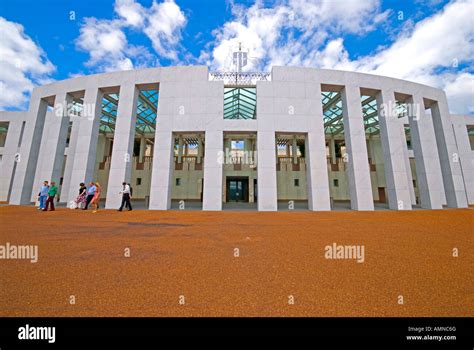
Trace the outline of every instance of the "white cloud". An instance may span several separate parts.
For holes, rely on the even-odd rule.
[[[79,49],[88,52],[90,56],[89,60],[84,64],[95,70],[109,72],[123,70],[129,70],[134,68],[144,66],[143,62],[146,61],[152,64],[156,63],[156,59],[151,55],[145,47],[132,45],[128,43],[126,36],[122,29],[124,23],[119,20],[99,20],[95,18],[86,18],[83,25],[80,29],[80,36],[76,39],[76,44]]]
[[[154,0],[150,8],[146,8],[134,0],[116,0],[114,8],[117,17],[111,20],[92,18],[86,18],[80,29],[80,35],[76,40],[76,45],[78,49],[88,52],[90,56],[85,65],[96,71],[109,71],[124,70],[153,65],[159,65],[158,57],[151,55],[147,48],[142,46],[129,45],[125,31],[129,28],[145,34],[151,41],[152,45],[158,56],[177,62],[182,49],[179,43],[181,39],[181,31],[186,24],[186,17],[177,4],[172,0],[168,0],[158,3]]]
[[[126,37],[121,28],[121,23],[118,21],[98,20],[95,18],[86,18],[84,24],[80,29],[80,35],[76,42],[78,48],[90,53],[90,58],[86,63],[87,66],[103,65],[107,67],[112,66],[120,66],[122,62],[126,61],[125,50],[128,44]]]
[[[398,38],[394,44],[374,55],[362,59],[356,63],[358,69],[365,71],[402,78],[410,78],[415,79],[429,74],[437,67],[450,67],[455,62],[471,61],[474,53],[474,28],[472,24],[473,14],[473,2],[469,0],[462,0],[447,5],[443,11],[416,24],[412,32]]]
[[[17,23],[9,21],[0,16],[0,57],[0,109],[17,108],[25,104],[29,94],[36,84],[50,80],[50,75],[55,71],[55,67],[47,58],[41,47],[36,44],[29,36],[25,34],[23,26]]]
[[[450,109],[459,113],[473,112],[472,103],[474,96],[472,92],[474,84],[473,75],[462,69],[457,70],[456,66],[472,65],[474,53],[474,27],[471,22],[474,17],[474,4],[472,0],[459,0],[448,4],[442,11],[416,24],[410,33],[404,33],[390,46],[382,49],[373,55],[361,58],[352,62],[342,61],[333,65],[334,68],[355,70],[419,82],[444,89],[449,97]]]
[[[444,82],[444,89],[447,95],[450,106],[451,113],[464,114],[468,113],[473,114],[474,112],[474,74],[468,73],[461,73],[452,79],[446,78]]]
[[[250,51],[249,64],[245,70],[268,70],[272,65],[307,66],[367,72],[420,82],[444,89],[448,95],[451,111],[458,113],[473,112],[473,85],[474,27],[471,22],[474,15],[473,0],[452,1],[439,12],[417,23],[407,20],[406,24],[388,46],[379,48],[372,54],[351,60],[342,38],[349,34],[363,37],[367,33],[386,25],[390,11],[381,11],[380,0],[359,1],[355,0],[341,1],[328,0],[314,1],[295,0],[279,1],[275,6],[267,8],[262,0],[257,0],[251,7],[230,3],[233,18],[212,32],[215,39],[206,45],[197,61],[209,65],[212,70],[231,69],[232,59],[231,54],[240,42]],[[81,26],[76,47],[90,54],[85,66],[94,71],[112,71],[159,65],[159,57],[175,62],[192,62],[196,60],[181,44],[183,30],[187,23],[187,19],[183,11],[173,0],[153,1],[150,7],[144,7],[135,0],[115,0],[115,17],[109,20],[88,17]],[[0,56],[0,108],[17,105],[25,101],[34,84],[49,78],[55,68],[42,51],[24,32],[23,26],[0,18]],[[128,30],[146,35],[150,40],[156,55],[143,46],[130,45],[126,34]],[[461,68],[456,68],[452,65],[457,63]]]
[[[145,18],[145,10],[140,4],[133,0],[116,0],[114,8],[115,12],[125,20],[126,24],[135,27],[140,27],[143,25]]]
[[[246,70],[269,70],[273,65],[306,66],[357,71],[389,76],[418,82],[444,89],[448,95],[451,110],[459,113],[473,111],[473,99],[472,88],[474,84],[472,71],[474,52],[474,27],[471,22],[474,17],[474,2],[470,0],[459,0],[448,3],[443,10],[417,23],[408,20],[397,36],[393,37],[393,44],[379,48],[372,54],[353,60],[344,46],[343,37],[349,34],[362,36],[386,24],[390,11],[381,11],[379,0],[363,1],[317,1],[289,0],[271,8],[265,8],[261,0],[248,8],[231,3],[234,18],[214,31],[215,41],[209,44],[201,53],[200,62],[210,65],[214,70],[228,70],[232,68],[232,53],[240,41],[250,52],[251,60]],[[464,68],[456,71],[455,63]]]
[[[474,74],[468,71],[472,68],[474,53],[474,27],[471,22],[474,17],[474,4],[472,0],[459,0],[447,4],[443,10],[417,23],[407,31],[403,31],[393,44],[387,47],[381,48],[373,54],[351,61],[341,39],[331,41],[321,53],[316,61],[321,67],[364,72],[414,81],[443,89],[447,94],[451,112],[456,113],[474,113]]]
[[[267,69],[272,65],[317,65],[321,56],[318,50],[330,37],[340,33],[360,35],[372,30],[386,19],[390,11],[381,12],[379,0],[357,1],[358,0],[338,1],[328,0],[316,1],[290,0],[271,8],[266,8],[262,1],[256,1],[250,8],[245,8],[241,5],[230,4],[235,18],[214,31],[215,41],[205,48],[213,51],[210,58],[207,51],[202,51],[200,61],[207,63],[214,69],[220,70],[231,68],[232,61],[231,54],[240,41],[249,50],[251,59],[247,70]],[[330,45],[327,49],[330,55],[333,48]]]
[[[305,31],[309,32],[316,30],[353,33],[362,34],[373,30],[375,25],[385,20],[389,12],[380,12],[380,0],[367,0],[363,1],[353,0],[342,1],[326,0],[320,1],[290,0],[288,6],[289,11],[294,15],[296,27],[297,26]]]
[[[144,33],[149,37],[152,42],[153,47],[157,53],[166,58],[176,61],[178,57],[176,46],[181,39],[181,30],[186,24],[186,17],[177,4],[171,0],[167,0],[161,3],[156,3],[154,0],[147,18],[147,23],[144,29]]]

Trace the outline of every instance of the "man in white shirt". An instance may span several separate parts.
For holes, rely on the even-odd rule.
[[[119,193],[122,194],[122,202],[120,207],[118,210],[118,211],[122,211],[124,204],[131,212],[132,208],[130,201],[131,197],[131,190],[129,185],[125,182],[123,182],[122,184],[123,186],[123,190]]]

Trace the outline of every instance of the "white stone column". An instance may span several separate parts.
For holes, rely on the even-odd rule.
[[[113,138],[107,137],[105,134],[104,136],[103,155],[105,157],[110,156],[112,155],[113,143]],[[100,133],[99,136],[100,138]]]
[[[23,121],[24,120],[18,119],[20,120],[10,120],[9,123],[4,147],[2,157],[0,171],[0,201],[7,201],[9,192],[10,186],[13,180],[13,176],[16,162],[17,161],[16,156],[18,152],[19,148],[19,143]]]
[[[109,175],[105,207],[108,209],[119,208],[122,197],[119,193],[123,188],[122,183],[125,182],[130,183],[133,163],[133,148],[134,144],[136,120],[138,94],[139,92],[134,83],[128,83],[121,86],[117,110],[117,114],[114,134],[114,138]]]
[[[329,141],[329,146],[331,162],[332,164],[336,164],[336,155],[335,144],[335,140],[332,136]]]
[[[463,116],[451,116],[452,123],[457,145],[458,150],[459,154],[459,159],[463,175],[467,198],[469,204],[474,204],[474,151],[472,151],[468,134],[465,120]]]
[[[411,203],[412,205],[416,205],[416,197],[414,188],[413,179],[411,168],[409,155],[408,148],[406,140],[405,128],[404,124],[400,118],[399,120],[399,125],[400,133],[402,141],[403,156],[405,164],[407,179],[407,181],[410,193]]]
[[[99,169],[102,162],[107,162],[107,164],[104,164],[104,170],[109,171],[110,171],[110,156],[108,160],[105,151],[106,146],[107,142],[107,139],[105,134],[99,132],[97,139],[97,143],[96,152],[95,162],[93,174],[98,174]],[[104,182],[100,184],[104,187],[102,189],[101,198],[106,198],[107,194],[106,187],[106,183]],[[108,181],[110,179],[107,179],[107,183]]]
[[[275,131],[259,130],[257,133],[257,155],[258,159],[257,168],[258,183],[257,181],[258,193],[258,211],[277,211],[277,187],[276,164],[276,154],[275,150],[276,148]]]
[[[160,130],[159,125],[162,120],[158,121],[155,136],[151,181],[150,198],[149,209],[160,210],[167,210],[171,208],[171,196],[173,184],[172,183],[174,167],[173,155],[174,139],[173,134],[171,130]],[[159,102],[163,105],[164,102]]]
[[[67,154],[65,167],[63,179],[63,184],[61,189],[60,202],[62,203],[67,201],[71,190],[72,185],[78,192],[79,184],[73,185],[71,182],[72,169],[74,162],[74,157],[75,155],[78,136],[80,121],[80,116],[71,117],[72,125],[71,133],[69,143],[67,150]]]
[[[37,197],[38,191],[39,186],[45,181],[38,179],[38,175],[41,170],[43,164],[42,159],[44,156],[44,152],[41,152],[41,149],[48,139],[48,125],[54,117],[54,113],[53,110],[47,109],[46,116],[45,114],[45,119],[43,131],[41,137],[41,143],[39,147],[37,163],[35,173],[32,190],[30,196],[30,202],[35,202]],[[48,178],[46,181],[50,182],[52,180]]]
[[[292,145],[292,152],[293,164],[297,164],[298,160],[297,153],[297,141],[296,136],[293,136]]]
[[[75,199],[78,194],[78,187],[79,183],[84,182],[86,185],[93,180],[95,164],[101,114],[103,93],[97,86],[86,88],[83,103],[83,108],[80,120],[73,165],[71,175],[71,179],[69,191],[68,202]]]
[[[321,98],[316,98],[316,103],[314,113],[309,120],[308,129],[305,145],[305,159],[307,170],[307,183],[308,205],[309,210],[316,211],[326,211],[331,210],[330,201],[330,195],[328,173],[326,154],[326,148],[324,124],[324,120],[323,116]],[[321,94],[320,84],[318,83],[315,88],[314,95],[319,97]],[[334,151],[334,138],[331,139],[332,146]]]
[[[249,203],[254,203],[254,182],[253,177],[249,177]]]
[[[443,200],[442,191],[442,177],[433,124],[431,117],[425,113],[424,101],[422,95],[413,95],[408,106],[412,145],[415,157],[417,179],[421,200],[421,207],[428,209],[441,209]]]
[[[278,164],[279,153],[278,150],[278,146],[276,146],[275,149],[275,163]]]
[[[60,179],[63,167],[66,144],[70,118],[68,111],[68,106],[72,101],[72,97],[65,92],[61,92],[55,96],[54,110],[46,114],[45,125],[43,133],[43,139],[41,143],[35,178],[34,186],[38,187],[45,181],[51,182],[55,181],[58,187],[60,183]],[[32,201],[35,201],[38,192],[36,188],[33,188],[32,195]]]
[[[307,169],[307,182],[308,204],[309,210],[316,211],[326,211],[331,210],[330,203],[330,198],[328,172],[327,165],[325,144],[324,133],[315,132],[309,132],[306,141],[306,150],[305,158]]]
[[[370,158],[369,167],[370,169],[370,164],[375,164],[375,158],[374,160],[375,154],[373,150],[373,143],[370,135],[367,135],[366,141],[367,151],[367,155],[369,160]]]
[[[347,152],[348,178],[351,201],[351,208],[355,210],[374,210],[373,196],[368,158],[367,149],[360,94],[360,88],[357,86],[347,85],[341,93],[343,109],[343,120],[346,148]]]
[[[203,146],[202,137],[200,133],[198,136],[198,141],[197,158],[197,162],[200,163],[202,162],[203,150]]]
[[[183,139],[182,135],[179,135],[178,140],[178,152],[177,161],[178,163],[182,163],[183,149],[183,144],[184,146]]]
[[[27,204],[31,203],[31,196],[39,152],[42,140],[42,135],[44,126],[47,107],[47,102],[38,95],[34,89],[30,101],[30,107],[27,116],[25,128],[23,134],[19,155],[19,160],[17,163],[10,199],[10,204],[16,205]]]
[[[139,162],[142,163],[143,161],[145,151],[146,141],[144,136],[142,135],[140,138],[139,158]]]
[[[447,206],[453,208],[465,208],[468,206],[466,192],[461,167],[459,160],[459,153],[454,134],[450,115],[446,98],[445,97],[436,102],[431,108],[433,124],[435,133],[442,174]]]
[[[225,162],[225,154],[223,150],[223,130],[206,130],[205,137],[204,177],[203,204],[203,210],[215,210],[217,211],[222,210],[222,204],[223,198],[222,194],[223,178],[223,162]]]
[[[403,144],[405,141],[400,132],[400,124],[396,110],[396,103],[393,91],[381,90],[376,97],[379,120],[380,135],[383,154],[386,185],[387,191],[389,208],[396,210],[412,210],[410,191],[407,172],[406,163],[404,159]]]

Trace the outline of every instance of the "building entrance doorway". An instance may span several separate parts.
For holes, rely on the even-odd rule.
[[[227,197],[227,202],[248,202],[249,188],[248,177],[227,177],[226,181]]]

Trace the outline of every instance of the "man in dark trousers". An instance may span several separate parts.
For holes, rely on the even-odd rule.
[[[118,210],[118,211],[122,211],[124,204],[131,212],[132,208],[130,201],[131,195],[131,189],[130,185],[125,182],[123,182],[122,185],[123,185],[123,189],[120,193],[122,194],[122,202],[120,207]]]
[[[87,193],[86,204],[84,208],[81,210],[87,210],[88,206],[93,198],[97,189],[97,188],[93,182],[90,182],[89,189],[88,187]]]
[[[45,208],[44,207],[43,211],[47,211],[50,204],[51,206],[50,212],[55,210],[54,202],[54,199],[58,191],[58,189],[54,181],[52,181],[48,191],[48,197],[46,201]]]

